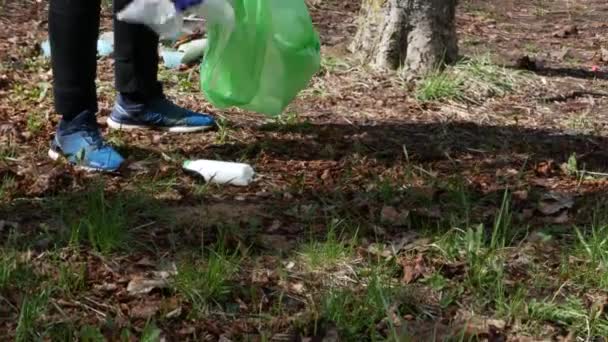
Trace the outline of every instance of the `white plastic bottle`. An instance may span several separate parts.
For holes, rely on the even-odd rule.
[[[229,184],[237,186],[246,186],[250,184],[255,174],[253,168],[249,165],[241,163],[226,162],[201,159],[199,160],[191,160],[185,161],[183,165],[184,169],[192,171],[201,174],[207,182],[211,182],[221,184]]]

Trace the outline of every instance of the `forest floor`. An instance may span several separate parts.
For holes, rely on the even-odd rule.
[[[50,66],[37,44],[46,39],[47,1],[0,1],[0,332],[1,340],[282,341],[477,341],[603,341],[608,334],[608,67],[608,3],[598,0],[462,0],[457,13],[462,62],[412,84],[393,74],[376,74],[357,64],[345,49],[355,30],[359,0],[323,0],[310,7],[323,42],[322,70],[281,117],[270,118],[237,110],[215,110],[199,92],[197,67],[159,72],[170,97],[192,109],[209,111],[219,119],[219,129],[203,134],[171,135],[160,132],[108,132],[104,123],[114,100],[112,58],[99,58],[99,120],[109,141],[127,157],[127,166],[117,175],[88,174],[47,158],[49,143],[59,118],[53,111]],[[183,158],[205,158],[249,162],[259,175],[249,187],[214,186],[180,169]],[[104,8],[103,28],[108,29],[111,17]]]

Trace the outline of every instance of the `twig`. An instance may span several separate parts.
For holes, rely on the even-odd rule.
[[[406,161],[409,165],[410,161],[409,154],[407,148],[405,144],[402,145],[402,146],[405,158],[406,158]]]
[[[17,307],[12,304],[9,300],[4,297],[5,296],[0,295],[0,299],[7,303],[10,307],[14,310],[18,312],[20,310]]]
[[[52,300],[51,302],[57,311],[64,317],[69,320],[70,319],[68,315],[65,312],[57,303],[55,300]]]
[[[569,281],[565,281],[558,289],[555,293],[551,300],[551,302],[554,302],[557,297],[565,286],[569,283]]]
[[[136,231],[141,229],[146,228],[153,225],[157,223],[156,221],[153,221],[145,224],[143,224],[132,229],[131,231]]]
[[[85,297],[83,298],[93,304],[106,309],[110,311],[115,311],[115,308],[107,304],[101,303],[92,299],[93,298]]]
[[[104,313],[96,309],[91,306],[81,302],[77,301],[73,302],[81,306],[86,309],[90,310],[94,312],[100,316],[104,319],[108,316]]]
[[[565,102],[565,101],[585,96],[587,95],[593,97],[608,97],[608,93],[604,92],[584,91],[573,91],[567,94],[561,94],[556,96],[540,98],[541,102]]]
[[[582,176],[587,175],[602,177],[608,177],[608,173],[595,172],[591,171],[579,171],[579,174],[580,172]]]

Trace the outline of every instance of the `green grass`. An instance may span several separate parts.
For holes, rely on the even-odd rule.
[[[301,117],[298,113],[294,112],[286,112],[273,117],[266,123],[261,127],[261,130],[266,131],[273,131],[285,133],[300,133],[305,134],[314,130],[314,125],[308,120]]]
[[[502,97],[514,91],[517,86],[523,82],[525,74],[519,71],[515,71],[494,63],[488,54],[462,60],[453,66],[449,66],[442,70],[435,70],[422,79],[416,88],[415,97],[419,102],[441,101],[452,100],[462,102],[478,102],[489,97]]]
[[[372,340],[388,338],[388,340],[396,340],[397,332],[394,322],[390,319],[386,320],[389,336],[379,336],[376,325],[389,316],[399,317],[414,310],[407,306],[413,303],[402,303],[403,298],[408,298],[402,291],[389,285],[384,278],[377,274],[372,274],[365,289],[339,288],[330,289],[323,297],[321,301],[321,320],[331,323],[339,330],[340,336],[346,340],[352,340],[364,337]]]
[[[0,145],[0,161],[3,161],[12,159],[17,158],[17,143],[16,143],[11,140],[7,141],[9,142]]]
[[[31,104],[39,103],[43,101],[47,96],[50,88],[50,84],[45,82],[41,82],[35,87],[28,85],[18,83],[13,87],[12,92],[13,100],[27,102]],[[25,66],[29,69],[40,69],[44,68],[44,64],[40,64],[40,61],[35,59],[30,59],[26,61]]]
[[[328,226],[328,230],[324,240],[318,242],[314,237],[307,243],[301,247],[299,253],[307,268],[320,271],[327,270],[334,268],[340,264],[351,259],[354,251],[353,245],[356,240],[357,229],[353,229],[354,236],[351,240],[347,240],[339,235],[344,231],[345,225],[343,221],[337,220],[332,220]]]
[[[47,328],[42,335],[46,340],[55,341],[77,341],[100,342],[109,341],[102,332],[102,330],[99,326],[87,324],[80,325],[75,322],[62,322],[57,324],[53,324]],[[135,340],[143,342],[157,342],[161,341],[161,337],[162,331],[152,322],[147,322],[139,334],[134,334],[128,327],[120,329],[120,339],[109,339],[113,341],[131,341]],[[139,339],[136,337],[139,335]]]
[[[435,71],[425,77],[418,85],[416,89],[415,96],[418,101],[425,102],[443,100],[461,100],[464,96],[462,88],[462,80],[448,73],[441,71]]]
[[[549,12],[549,8],[550,4],[548,0],[536,0],[534,3],[534,13],[538,18],[543,17]]]
[[[541,50],[539,47],[539,46],[532,42],[529,42],[524,45],[523,49],[527,52],[531,54],[535,54],[540,52]]]
[[[16,257],[13,253],[8,253],[4,252],[0,254],[0,291],[1,291],[11,284],[14,278],[14,277],[18,275],[19,264]]]
[[[220,305],[228,297],[233,287],[231,280],[235,275],[239,268],[240,259],[237,252],[230,253],[220,246],[215,250],[210,250],[207,255],[204,261],[188,259],[184,261],[179,265],[177,274],[173,280],[173,286],[177,293],[181,294],[192,306],[194,315],[205,313],[213,304]]]
[[[61,211],[70,228],[69,243],[76,246],[84,242],[103,254],[127,248],[131,239],[129,228],[132,216],[127,209],[129,199],[118,196],[108,201],[102,185],[96,185],[79,196],[72,196],[61,200]]]
[[[38,339],[38,333],[40,329],[37,325],[37,320],[43,315],[46,310],[48,302],[48,294],[43,291],[42,293],[26,297],[23,301],[20,309],[20,313],[18,318],[15,339],[16,342],[24,342]]]
[[[16,181],[14,176],[6,174],[6,175],[0,177],[0,201],[1,201],[9,194],[11,189],[13,189],[16,185]]]
[[[217,131],[216,139],[216,143],[221,145],[225,144],[230,140],[230,136],[232,131],[232,128],[229,122],[226,118],[222,117],[221,117],[217,120],[216,121],[218,130]]]
[[[107,142],[113,146],[120,149],[126,146],[125,139],[126,133],[125,135],[124,131],[118,130],[109,130],[105,137]]]
[[[69,295],[76,295],[80,293],[85,290],[86,282],[86,264],[72,264],[60,263],[58,267],[58,273],[57,286],[65,293]]]
[[[37,285],[41,278],[36,273],[29,263],[21,259],[17,251],[0,249],[0,293],[9,289],[19,289],[25,291],[30,289]]]
[[[178,73],[178,88],[180,92],[187,93],[195,92],[199,91],[199,85],[197,80],[193,79],[194,72],[196,71],[196,67],[187,72]]]
[[[604,223],[603,220],[598,220],[597,216],[590,228],[584,231],[579,227],[575,228],[576,237],[577,239],[574,248],[574,255],[585,262],[566,267],[566,273],[577,277],[584,285],[604,289],[608,289],[608,224]]]
[[[44,125],[44,117],[42,114],[35,112],[31,112],[28,114],[27,121],[27,125],[26,127],[29,133],[36,134],[40,132]]]
[[[143,342],[156,342],[160,341],[160,336],[161,332],[159,329],[152,325],[148,325],[144,330],[141,337],[140,341]]]
[[[436,246],[448,260],[464,262],[466,273],[462,284],[475,298],[479,307],[493,307],[498,310],[502,310],[508,315],[521,309],[518,303],[521,299],[522,293],[517,289],[508,288],[505,284],[505,258],[506,252],[505,248],[513,242],[520,231],[512,226],[512,215],[509,194],[505,192],[500,206],[496,211],[493,225],[488,231],[483,224],[472,225],[463,229],[456,228],[450,231],[437,241]]]
[[[85,325],[80,328],[80,330],[78,333],[78,340],[84,342],[102,342],[106,341],[105,337],[104,337],[99,328],[94,326],[89,325]]]
[[[75,336],[76,336],[75,329],[72,323],[68,322],[59,322],[55,323],[51,323],[45,331],[43,337],[51,341],[60,341],[69,342],[76,341]]]
[[[454,70],[464,81],[464,85],[468,90],[479,94],[478,97],[485,97],[504,96],[513,91],[516,84],[521,73],[493,63],[489,55],[480,56],[463,60],[454,66]]]
[[[583,303],[580,298],[574,297],[568,297],[563,301],[558,303],[553,300],[546,300],[542,301],[532,300],[528,305],[528,318],[541,322],[549,322],[565,327],[563,328],[572,329],[576,332],[578,336],[586,336],[588,341],[603,336],[608,336],[608,322],[600,309],[593,308],[587,308]]]
[[[324,56],[321,60],[321,70],[329,73],[343,71],[349,70],[350,66],[347,61],[341,58],[332,56]]]

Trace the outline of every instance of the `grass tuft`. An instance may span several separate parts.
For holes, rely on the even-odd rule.
[[[238,269],[239,259],[236,253],[229,254],[226,250],[221,247],[214,251],[210,251],[205,262],[201,262],[193,260],[185,260],[178,268],[178,272],[174,279],[173,284],[176,291],[184,296],[188,302],[192,305],[195,312],[206,312],[212,303],[219,304],[227,298],[232,288],[230,281]]]
[[[476,98],[499,97],[504,96],[513,91],[520,77],[521,73],[493,63],[489,55],[485,55],[478,57],[464,60],[454,66],[453,70],[457,77],[463,80],[462,86],[467,89],[467,93]]]
[[[127,247],[130,236],[128,229],[128,213],[123,198],[115,198],[111,201],[107,201],[103,187],[98,186],[85,194],[84,202],[81,213],[72,213],[80,216],[71,223],[71,231],[70,242],[77,245],[82,241],[86,241],[96,250],[102,253],[108,253]]]
[[[35,112],[30,112],[27,117],[27,122],[26,127],[29,133],[36,134],[40,132],[44,126],[45,122],[44,121],[44,117],[42,114]]]
[[[581,300],[575,297],[567,297],[563,302],[557,303],[552,300],[538,301],[533,299],[528,305],[528,318],[543,322],[551,322],[573,330],[578,333],[577,336],[586,336],[588,340],[595,340],[595,338],[608,336],[608,321],[602,314],[602,310],[598,310],[594,308],[587,309]]]
[[[434,71],[425,77],[417,86],[415,96],[418,101],[425,102],[444,100],[463,100],[462,80],[449,73],[441,71]]]
[[[434,70],[421,80],[416,89],[415,96],[417,100],[423,102],[451,100],[461,102],[479,102],[490,97],[502,97],[514,91],[517,85],[523,81],[523,72],[512,70],[492,62],[489,54],[464,60],[454,65],[441,70]]]
[[[87,325],[83,325],[85,326],[82,326],[78,334],[79,340],[78,338],[79,341],[88,342],[103,342],[107,340],[105,338],[98,327]]]
[[[343,231],[342,227],[344,223],[338,220],[335,220],[330,223],[327,234],[324,241],[318,241],[313,238],[310,242],[302,246],[299,253],[307,268],[312,271],[319,271],[328,270],[334,268],[341,263],[346,261],[352,257],[354,250],[353,243],[356,238],[356,233],[352,241],[348,241],[341,237],[338,231],[339,229]]]
[[[361,336],[370,336],[372,340],[386,338],[386,336],[380,336],[377,327],[379,323],[384,322],[391,337],[397,337],[394,318],[414,311],[400,304],[402,303],[403,293],[399,289],[391,287],[387,281],[377,273],[370,276],[367,286],[362,290],[347,288],[334,288],[329,290],[321,300],[321,319],[330,322],[340,331],[340,336],[347,340],[356,339]]]
[[[38,275],[34,271],[30,264],[25,261],[21,260],[17,252],[11,251],[5,251],[0,249],[0,293],[10,288],[25,290],[31,289],[40,280]]]
[[[36,322],[39,317],[41,317],[46,310],[46,305],[48,302],[48,293],[44,292],[34,296],[26,297],[23,301],[20,310],[19,319],[18,317],[15,339],[16,342],[22,342],[36,340],[38,339]]]
[[[75,295],[79,293],[85,289],[86,283],[86,265],[84,264],[77,265],[67,264],[61,263],[58,268],[58,277],[57,284],[60,289],[66,294]]]

